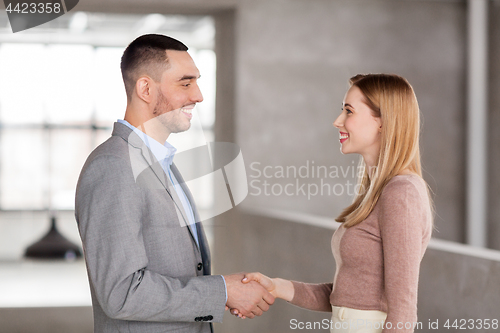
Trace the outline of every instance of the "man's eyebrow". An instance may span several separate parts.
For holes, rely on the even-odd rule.
[[[197,79],[201,78],[201,75],[197,76],[198,77],[191,75],[184,75],[183,77],[178,80],[181,81],[188,80]]]

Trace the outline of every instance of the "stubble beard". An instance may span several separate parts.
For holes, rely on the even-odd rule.
[[[183,124],[182,119],[183,115],[181,113],[180,109],[173,110],[169,110],[170,104],[165,96],[159,88],[158,91],[158,99],[154,109],[153,113],[157,119],[165,128],[169,133],[176,133],[183,132],[189,129],[191,124],[189,121],[187,126]]]

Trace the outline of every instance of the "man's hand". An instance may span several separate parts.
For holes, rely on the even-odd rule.
[[[259,316],[269,309],[269,306],[273,304],[275,300],[274,296],[270,294],[267,290],[258,283],[254,281],[245,284],[240,281],[244,278],[244,274],[235,274],[224,276],[226,283],[227,293],[228,297],[226,306],[231,309],[232,314],[239,314],[240,317],[254,318],[255,316]]]

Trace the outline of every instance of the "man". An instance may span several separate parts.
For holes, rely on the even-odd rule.
[[[92,297],[95,332],[213,332],[211,322],[221,322],[225,308],[238,309],[242,315],[252,318],[267,310],[274,299],[259,283],[241,284],[242,274],[210,276],[210,255],[202,225],[190,193],[172,160],[176,149],[166,142],[169,134],[189,130],[194,105],[204,100],[196,82],[200,75],[184,44],[167,36],[157,35],[144,35],[133,41],[123,53],[121,66],[127,97],[127,107],[124,119],[115,123],[112,136],[92,152],[84,165],[77,185],[75,214],[83,244]]]

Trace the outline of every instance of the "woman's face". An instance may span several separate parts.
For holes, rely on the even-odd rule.
[[[364,97],[360,89],[353,85],[347,92],[344,98],[342,112],[333,124],[340,132],[341,153],[345,154],[356,153],[361,154],[369,166],[375,165],[380,149],[381,118],[372,116],[372,110],[363,102]]]

